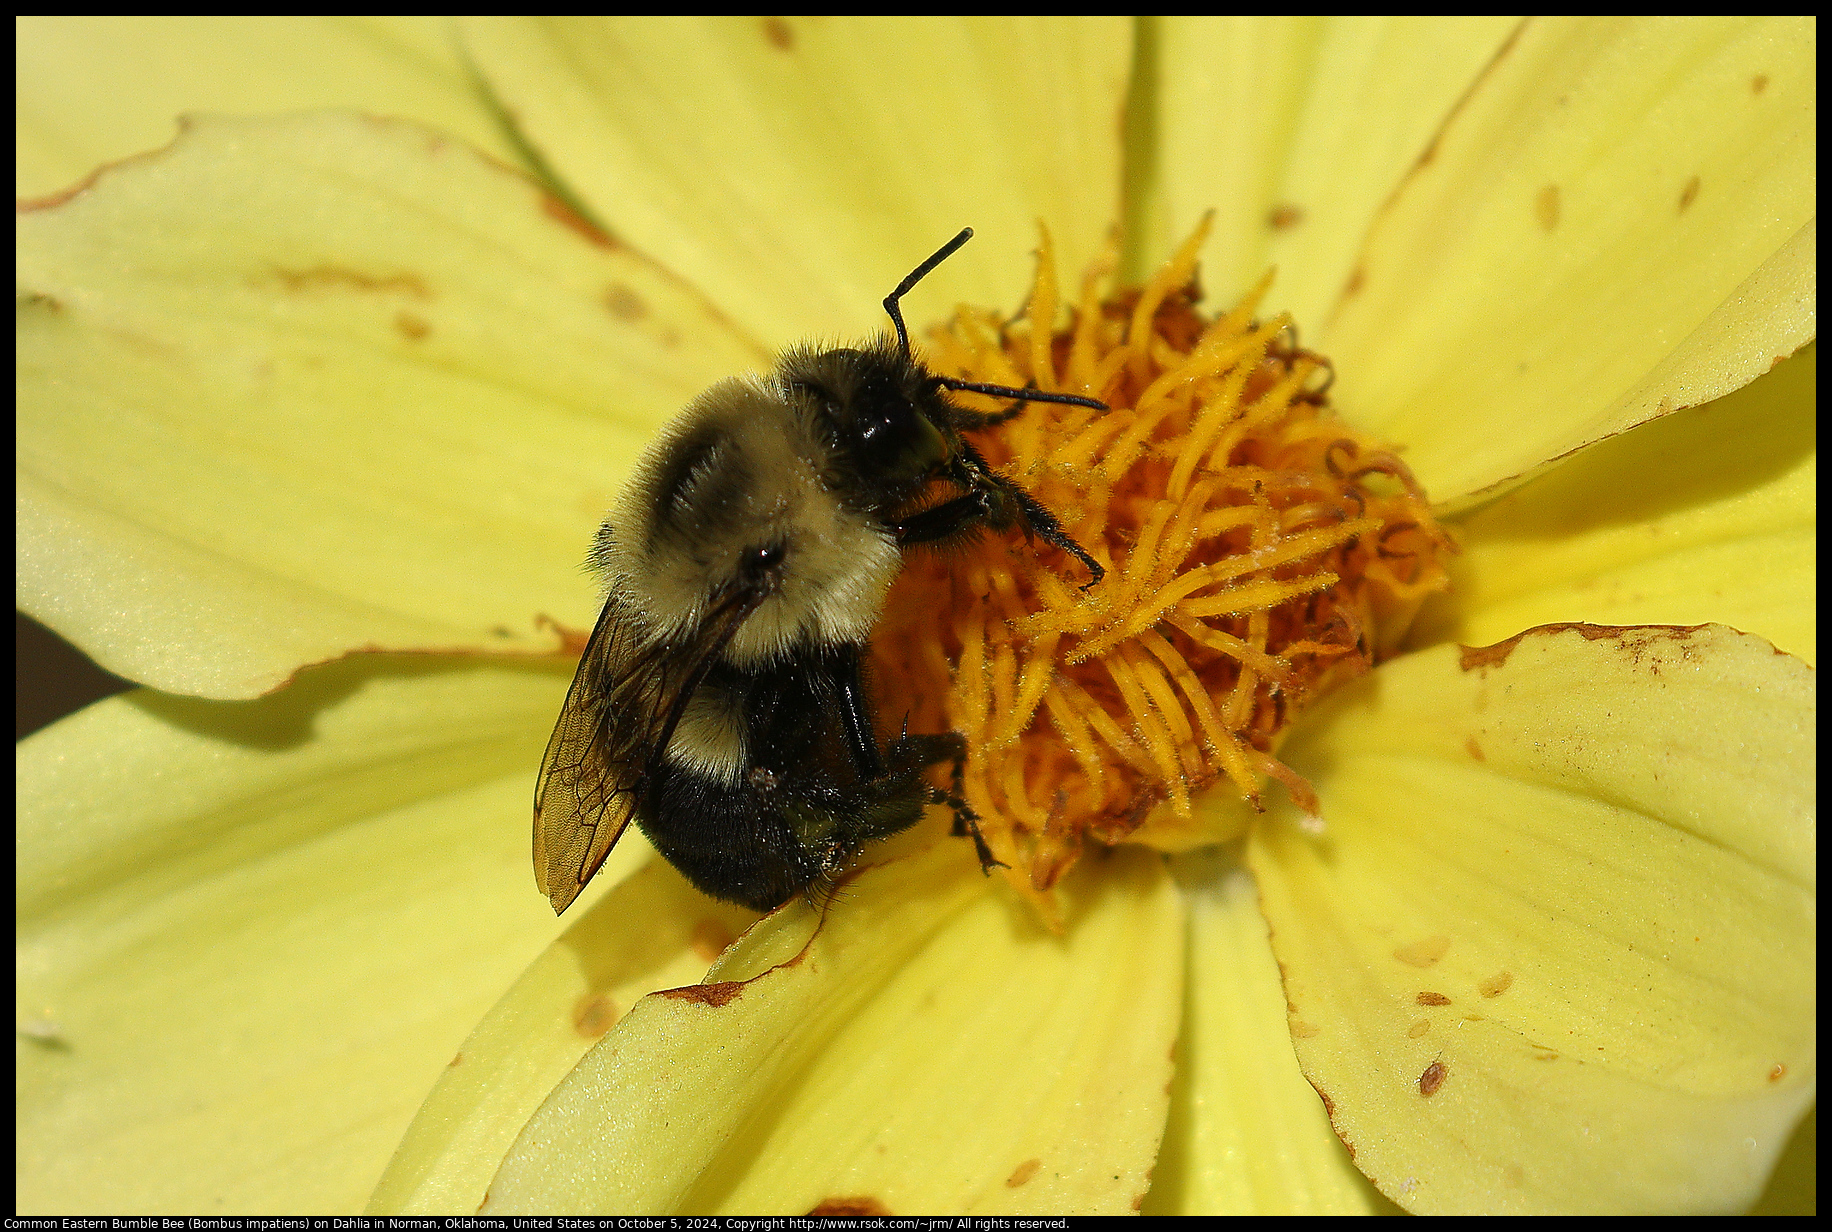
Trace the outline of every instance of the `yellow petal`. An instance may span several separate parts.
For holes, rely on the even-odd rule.
[[[490,1187],[486,1210],[802,1213],[817,1209],[893,1212],[1132,1212],[1142,1198],[1163,1127],[1182,985],[1182,927],[1178,897],[1156,856],[1136,851],[1119,854],[1073,882],[1071,924],[1062,938],[1042,932],[1027,910],[974,872],[964,843],[946,840],[924,854],[876,868],[848,882],[815,934],[805,909],[780,912],[746,936],[697,987],[645,998],[581,1063],[535,1115]]]
[[[1029,283],[1038,218],[1047,219],[1063,268],[1080,271],[1119,215],[1120,113],[1131,50],[1130,25],[1118,18],[510,18],[468,19],[463,26],[468,52],[529,145],[594,218],[702,287],[750,334],[774,346],[806,339],[865,336],[886,328],[880,301],[910,269],[963,226],[973,225],[979,238],[928,278],[905,311],[915,321],[945,317],[958,301],[1015,305]]]
[[[202,121],[168,150],[104,171],[91,186],[19,218],[19,605],[118,674],[173,692],[245,698],[279,686],[298,667],[360,649],[546,650],[554,641],[541,616],[586,628],[596,599],[578,567],[601,513],[652,427],[708,382],[761,359],[664,273],[594,236],[532,183],[456,142],[410,124],[323,113],[282,119]]]
[[[1142,19],[1140,85],[1135,91],[1129,143],[1128,270],[1140,281],[1214,208],[1216,222],[1202,253],[1201,277],[1212,304],[1234,304],[1275,264],[1279,273],[1262,308],[1266,316],[1287,309],[1307,332],[1321,322],[1348,275],[1372,218],[1480,72],[1520,23],[1514,16],[1349,16],[1305,18],[1170,17]]]
[[[1495,642],[1520,629],[1561,621],[1693,624],[1714,620],[1759,635],[1811,663],[1816,657],[1816,347],[1810,346],[1762,378],[1710,405],[1669,416],[1597,445],[1459,521],[1462,554],[1450,560],[1453,592],[1430,606],[1412,638],[1421,644],[1450,639],[1475,646]]]
[[[1189,908],[1190,956],[1183,1028],[1178,1043],[1171,1112],[1144,1215],[1223,1215],[1364,1214],[1393,1209],[1354,1167],[1293,1055],[1281,984],[1252,878],[1229,858],[1212,851],[1183,858],[1176,865]]]
[[[1442,502],[1484,489],[1584,445],[1679,407],[1700,405],[1745,384],[1814,337],[1816,43],[1812,18],[1536,20],[1484,74],[1378,219],[1333,319],[1312,340],[1338,364],[1337,400],[1357,423],[1408,446],[1407,462],[1432,496]]]
[[[208,703],[138,691],[100,703],[30,738],[19,747],[17,987],[24,1039],[18,1053],[18,1202],[21,1212],[206,1210],[222,1213],[357,1212],[422,1098],[491,1000],[559,929],[527,868],[532,767],[567,684],[564,672],[394,662],[386,675],[370,660],[317,671],[280,696],[249,704]]]
[[[570,928],[539,957],[471,1032],[416,1116],[366,1209],[373,1215],[472,1213],[477,1210],[506,1151],[547,1094],[638,999],[654,991],[700,982],[712,961],[756,918],[756,913],[706,898],[663,861],[652,858],[640,871],[619,881],[588,912],[573,912]],[[625,862],[648,846],[633,827],[618,843],[612,862]],[[599,876],[616,880],[618,870],[607,867]]]
[[[169,144],[179,117],[194,114],[253,115],[336,107],[420,120],[473,143],[508,164],[517,160],[500,124],[481,102],[457,54],[447,18],[425,16],[243,15],[178,16],[129,14],[88,15],[26,15],[16,21],[16,196],[31,198],[61,191],[105,163]]]
[[[1316,784],[1329,828],[1314,838],[1286,819],[1260,827],[1249,849],[1286,985],[1297,1054],[1361,1167],[1387,1194],[1416,1212],[1737,1211],[1752,1201],[1815,1087],[1814,672],[1760,640],[1716,625],[1688,629],[1565,627],[1535,630],[1487,651],[1438,648],[1391,663],[1335,696],[1300,726],[1281,756]]]

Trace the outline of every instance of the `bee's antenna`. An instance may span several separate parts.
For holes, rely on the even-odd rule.
[[[882,303],[894,324],[901,351],[907,359],[911,353],[907,330],[899,306],[900,299],[938,265],[968,241],[974,234],[972,227],[966,227],[907,275]],[[1044,393],[1034,390],[1020,390],[1004,386],[970,382],[956,378],[937,378],[942,387],[956,391],[975,392],[997,397],[1015,398],[1021,402],[1051,402],[1083,406],[1102,411],[1108,410],[1108,405],[1093,398],[1066,394]]]
[[[1076,395],[1043,392],[1033,389],[1017,389],[1012,387],[972,382],[950,377],[936,377],[937,381],[946,389],[957,391],[975,392],[995,397],[1013,398],[1023,402],[1047,402],[1082,406],[1102,411],[1110,410],[1108,404],[1093,398]]]
[[[883,302],[885,309],[893,322],[902,352],[907,359],[911,352],[905,324],[897,302],[925,276],[972,237],[973,231],[971,227],[965,227],[959,233],[912,271]]]

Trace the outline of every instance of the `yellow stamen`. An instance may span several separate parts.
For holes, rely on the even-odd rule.
[[[1397,454],[1331,416],[1315,375],[1328,361],[1293,345],[1287,319],[1255,320],[1270,274],[1232,311],[1211,321],[1196,311],[1195,264],[1208,219],[1142,289],[1100,295],[1116,256],[1110,250],[1083,280],[1065,328],[1055,328],[1061,300],[1046,231],[1031,300],[1016,322],[967,309],[928,342],[930,367],[952,377],[1100,396],[1111,410],[1033,403],[1014,419],[974,437],[988,461],[1028,489],[1109,572],[1088,591],[1082,565],[1041,541],[988,533],[959,552],[912,555],[873,644],[885,722],[966,735],[965,796],[1014,884],[1054,920],[1050,890],[1089,842],[1153,841],[1154,816],[1178,819],[1179,846],[1201,827],[1200,792],[1230,789],[1257,809],[1266,778],[1280,781],[1309,824],[1316,824],[1316,793],[1275,756],[1280,734],[1307,701],[1390,653],[1423,597],[1448,585],[1441,555],[1455,549]]]

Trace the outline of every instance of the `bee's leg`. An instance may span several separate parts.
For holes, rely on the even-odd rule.
[[[1018,526],[1029,536],[1037,536],[1078,559],[1092,575],[1084,590],[1102,581],[1106,569],[1071,537],[1054,514],[1020,485],[993,470],[975,448],[963,438],[944,477],[964,490],[964,495],[916,512],[890,526],[900,546],[943,542],[964,536],[982,525],[998,531]]]
[[[1104,578],[1105,568],[1070,536],[1053,513],[1013,481],[989,471],[958,482],[970,487],[966,494],[919,511],[892,524],[890,528],[899,546],[936,545],[963,538],[984,526],[1000,531],[1018,525],[1028,534],[1037,536],[1080,560],[1092,576],[1084,591]]]
[[[859,778],[865,781],[877,780],[885,776],[884,764],[870,716],[870,706],[864,690],[857,647],[848,645],[839,648],[834,679],[839,695],[840,716],[846,745]]]
[[[994,856],[978,825],[979,817],[964,799],[964,766],[966,758],[966,739],[957,732],[912,736],[906,734],[887,750],[887,759],[892,767],[891,773],[910,772],[945,761],[951,761],[951,790],[927,787],[929,803],[946,804],[955,815],[951,833],[957,837],[971,837],[983,872],[989,874],[994,867],[1010,867]]]
[[[843,735],[861,782],[857,804],[851,811],[858,837],[885,837],[913,826],[927,803],[946,803],[954,813],[954,834],[971,836],[984,873],[1006,865],[996,859],[978,827],[978,817],[964,800],[965,737],[953,732],[913,736],[904,733],[888,749],[879,750],[861,678],[857,648],[843,648],[833,676],[838,689]],[[952,762],[952,791],[929,787],[920,774],[926,767],[945,761]]]
[[[983,488],[974,488],[964,495],[919,511],[893,524],[890,528],[900,547],[924,544],[940,544],[963,536],[995,522],[999,504],[996,495]]]
[[[993,470],[970,443],[962,440],[957,463],[963,478],[974,490],[995,489],[1002,498],[996,502],[998,507],[988,519],[990,525],[1001,528],[1015,524],[1076,558],[1089,570],[1092,579],[1081,588],[1085,590],[1102,581],[1106,570],[1069,535],[1055,515],[1020,485]]]
[[[847,646],[839,649],[831,678],[835,685],[842,733],[858,779],[856,786],[844,789],[846,803],[835,810],[847,816],[850,841],[891,836],[918,822],[933,790],[921,779],[921,769],[935,759],[915,760],[901,753],[909,737],[902,738],[888,750],[880,750],[863,684],[857,647]],[[887,753],[892,761],[887,768]]]

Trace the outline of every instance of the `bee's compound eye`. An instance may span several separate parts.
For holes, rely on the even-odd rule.
[[[858,415],[855,425],[857,436],[857,455],[862,465],[873,474],[894,479],[901,479],[933,473],[946,461],[951,451],[945,439],[931,421],[907,402],[883,403],[879,412]]]

